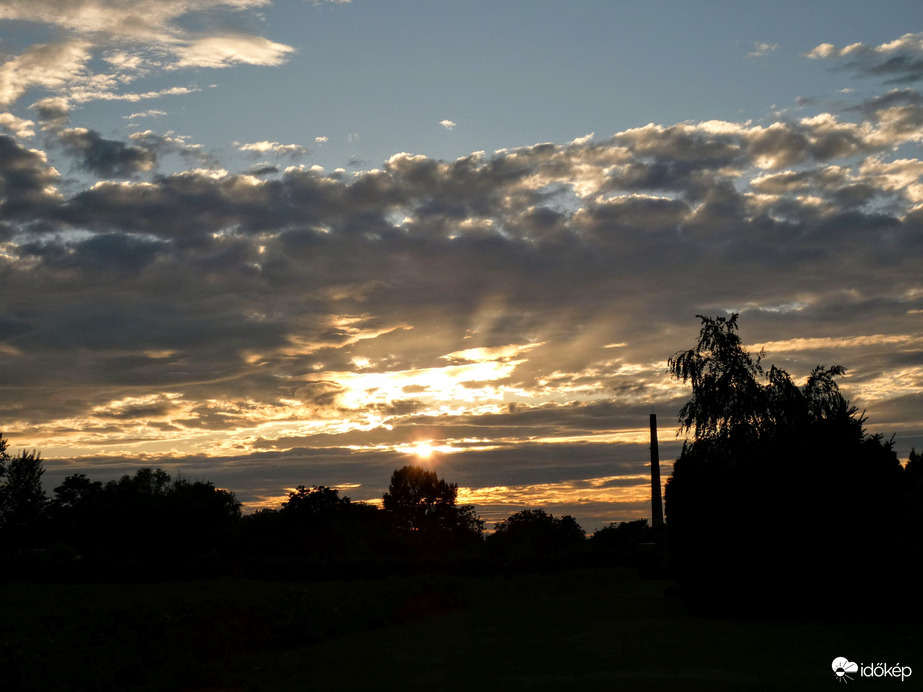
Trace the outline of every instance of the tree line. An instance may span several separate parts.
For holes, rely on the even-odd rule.
[[[122,574],[167,577],[225,574],[303,578],[334,576],[371,576],[424,569],[545,569],[582,564],[658,564],[650,545],[654,536],[645,520],[610,524],[589,538],[572,515],[556,517],[540,508],[524,509],[497,523],[489,534],[473,506],[457,503],[458,485],[445,481],[433,470],[410,465],[394,470],[380,507],[352,500],[331,486],[298,486],[278,508],[264,508],[245,515],[233,492],[215,487],[210,481],[173,478],[163,469],[144,468],[102,484],[80,473],[67,476],[48,498],[42,486],[43,463],[37,452],[24,452],[12,459],[6,452],[7,440],[0,435],[0,559],[5,560],[7,576],[50,569],[49,578],[70,575],[108,578]]]

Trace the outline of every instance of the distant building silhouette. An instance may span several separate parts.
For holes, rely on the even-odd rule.
[[[651,442],[650,446],[651,466],[651,499],[652,515],[651,526],[655,528],[664,524],[660,472],[659,448],[658,446],[656,414],[650,413],[650,426]]]

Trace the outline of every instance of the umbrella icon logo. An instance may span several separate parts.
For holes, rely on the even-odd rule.
[[[852,678],[847,673],[858,673],[858,666],[855,662],[851,662],[847,659],[843,657],[838,657],[833,660],[832,664],[832,668],[837,678],[838,682],[848,683]]]

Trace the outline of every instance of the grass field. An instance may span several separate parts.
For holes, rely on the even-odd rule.
[[[830,661],[841,655],[855,661],[910,665],[923,680],[923,645],[919,623],[846,621],[838,623],[708,618],[689,614],[669,581],[639,581],[619,570],[592,570],[509,577],[416,576],[370,581],[305,583],[239,580],[104,585],[4,584],[0,613],[0,665],[5,689],[40,690],[515,690],[837,690]],[[914,689],[920,681],[855,679],[853,689]]]

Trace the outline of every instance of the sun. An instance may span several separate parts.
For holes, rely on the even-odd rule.
[[[428,459],[433,455],[434,449],[432,445],[426,442],[417,443],[412,452],[419,458],[424,460]]]

